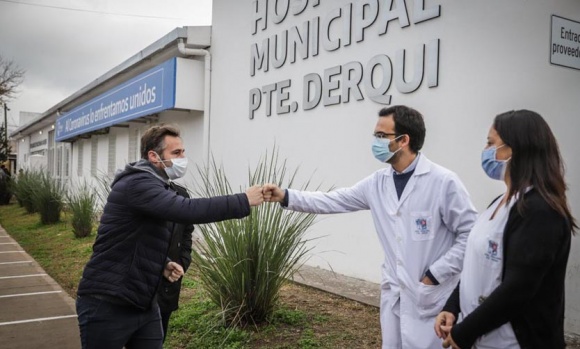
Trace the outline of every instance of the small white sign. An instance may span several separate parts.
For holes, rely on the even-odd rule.
[[[552,15],[551,22],[551,47],[550,62],[553,64],[572,68],[580,70],[580,22],[575,21],[554,15]]]

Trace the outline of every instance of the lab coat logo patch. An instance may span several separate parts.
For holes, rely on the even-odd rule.
[[[496,241],[489,239],[488,242],[488,246],[487,251],[485,254],[486,259],[496,262],[500,261],[501,257],[499,254],[499,243]]]
[[[429,223],[427,218],[419,218],[415,220],[416,226],[416,228],[415,233],[421,235],[425,235],[429,234]]]

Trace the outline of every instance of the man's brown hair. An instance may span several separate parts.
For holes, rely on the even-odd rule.
[[[147,130],[145,132],[141,138],[141,159],[148,159],[148,152],[152,150],[156,152],[160,157],[166,147],[165,142],[165,137],[167,136],[180,137],[180,132],[178,128],[174,126],[162,124],[160,125],[153,126]]]

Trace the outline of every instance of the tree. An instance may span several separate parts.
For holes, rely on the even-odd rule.
[[[5,124],[1,124],[0,127],[0,162],[4,162],[8,160],[8,157],[12,150],[10,146],[9,147],[8,139],[6,139],[6,135]]]
[[[11,60],[6,60],[0,54],[0,108],[3,109],[4,117],[4,122],[0,130],[0,162],[6,161],[11,151],[8,141],[7,118],[6,114],[8,109],[6,106],[6,101],[14,97],[17,92],[17,88],[23,81],[25,72],[20,68]]]
[[[5,103],[9,99],[13,98],[17,91],[17,87],[22,83],[24,79],[25,71],[20,68],[11,60],[6,60],[0,54],[0,102]]]

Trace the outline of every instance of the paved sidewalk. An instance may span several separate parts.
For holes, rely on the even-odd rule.
[[[378,284],[363,280],[349,277],[319,268],[303,265],[299,272],[295,274],[292,280],[297,283],[318,289],[366,304],[377,307],[380,307],[380,285]]]
[[[11,237],[6,232],[0,225],[0,347],[4,349],[40,349],[44,348],[73,349],[80,349],[80,339],[75,310],[74,301]]]

